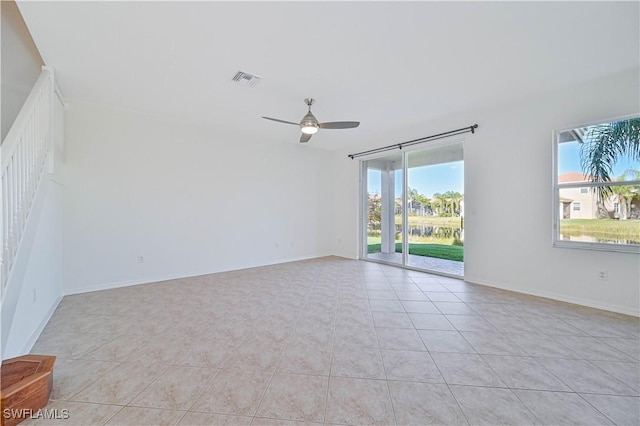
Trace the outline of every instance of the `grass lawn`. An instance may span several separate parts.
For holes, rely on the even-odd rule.
[[[605,240],[610,239],[616,240],[621,239],[640,241],[640,220],[634,220],[600,219],[564,219],[560,221],[560,231],[562,235],[575,236],[586,235]]]
[[[461,246],[434,244],[415,244],[409,243],[409,254],[445,259],[460,261],[464,261],[464,248]],[[368,253],[380,252],[381,248],[381,244],[368,244]],[[396,252],[402,252],[402,243],[396,243]]]

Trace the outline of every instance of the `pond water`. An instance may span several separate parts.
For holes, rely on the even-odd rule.
[[[453,239],[464,241],[464,230],[459,227],[446,227],[415,225],[409,225],[407,231],[410,241],[412,237],[416,238]],[[609,237],[596,237],[588,235],[569,235],[561,234],[561,240],[566,241],[612,244],[617,244],[640,245],[640,240],[621,238],[613,236]],[[369,236],[380,236],[380,230],[369,230]],[[400,234],[402,231],[402,225],[396,223],[396,233]]]
[[[615,237],[603,239],[587,235],[578,235],[580,236],[572,235],[561,235],[561,240],[564,241],[585,242],[592,243],[617,244],[639,245],[640,241],[628,239],[616,239]]]
[[[441,239],[447,239],[452,238],[460,240],[463,240],[464,232],[460,227],[444,227],[420,225],[409,225],[407,228],[407,233],[410,239],[413,237],[431,237]],[[396,223],[396,232],[402,232],[402,225]]]

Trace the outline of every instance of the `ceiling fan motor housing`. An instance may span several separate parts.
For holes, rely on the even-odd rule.
[[[303,132],[309,134],[316,133],[319,127],[318,121],[314,115],[309,111],[303,118],[300,123],[300,127]]]

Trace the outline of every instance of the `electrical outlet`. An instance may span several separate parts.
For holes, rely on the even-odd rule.
[[[34,287],[33,292],[33,302],[34,304],[37,300],[37,291]]]
[[[138,256],[137,259],[137,261],[139,264],[144,263],[144,257],[142,256]]]
[[[598,270],[598,279],[601,281],[608,281],[608,271],[604,270],[600,270],[599,272]]]

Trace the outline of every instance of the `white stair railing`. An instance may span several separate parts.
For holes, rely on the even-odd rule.
[[[4,298],[7,282],[15,260],[39,185],[47,167],[47,159],[54,151],[56,138],[61,134],[62,118],[62,104],[56,90],[53,70],[43,66],[43,70],[0,148],[2,183],[2,227],[0,231],[2,246],[0,261],[0,300]],[[53,160],[49,165],[49,172],[53,172]]]

